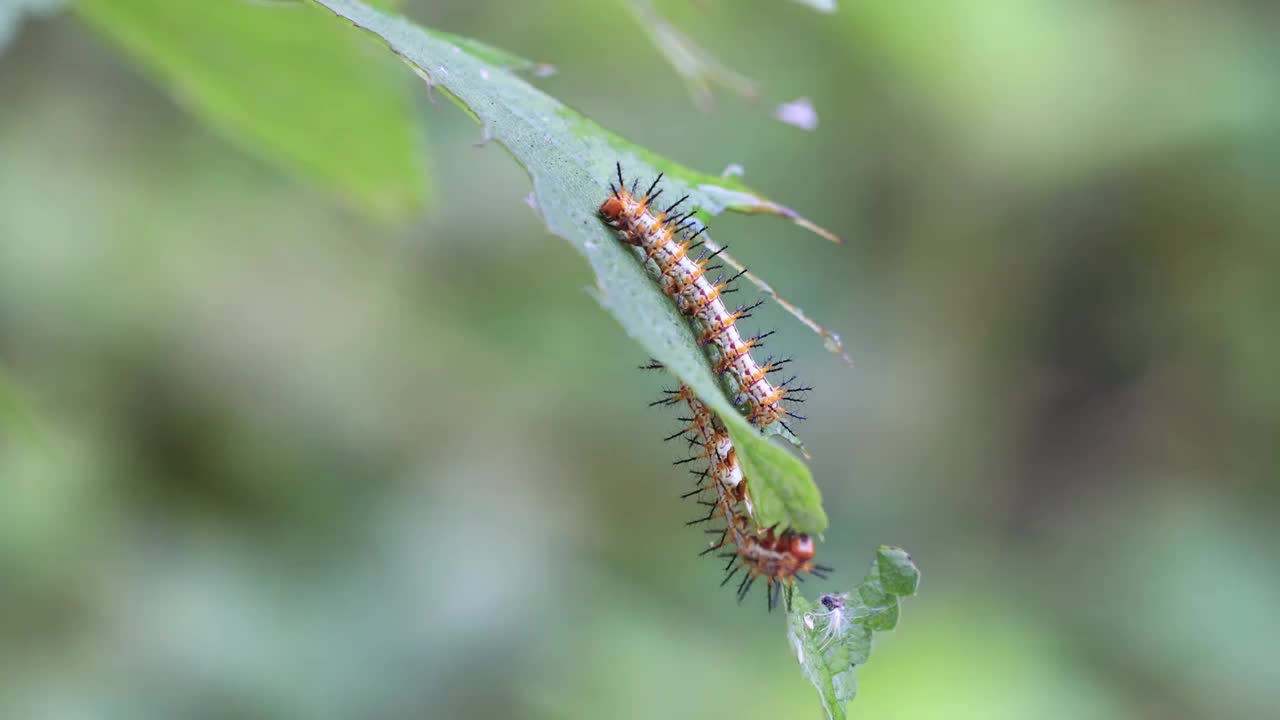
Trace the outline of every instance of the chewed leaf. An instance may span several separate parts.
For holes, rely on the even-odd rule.
[[[628,333],[720,415],[730,429],[745,467],[760,474],[753,477],[753,493],[762,501],[758,522],[818,534],[827,526],[819,494],[805,465],[762,436],[730,402],[687,324],[627,247],[623,246],[599,218],[596,210],[607,194],[608,183],[619,161],[628,177],[652,178],[663,171],[665,192],[675,197],[685,194],[707,214],[727,210],[776,213],[803,225],[799,215],[750,191],[738,181],[696,172],[633,144],[580,115],[501,66],[485,60],[491,53],[472,54],[473,45],[458,45],[454,37],[422,28],[400,18],[380,12],[357,0],[311,0],[379,38],[411,68],[483,124],[488,137],[505,147],[531,176],[536,204],[549,230],[570,242],[589,262],[597,278],[596,297]]]
[[[900,548],[881,546],[868,574],[861,584],[847,593],[824,596],[815,604],[800,596],[795,597],[788,618],[788,635],[804,675],[816,688],[828,717],[837,720],[845,717],[845,707],[856,693],[856,666],[866,663],[870,656],[873,633],[895,629],[899,618],[899,598],[914,595],[918,588],[920,573],[908,554]]]

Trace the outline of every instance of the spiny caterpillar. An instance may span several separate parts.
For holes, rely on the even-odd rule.
[[[750,353],[772,332],[744,339],[736,327],[737,321],[747,317],[759,303],[729,311],[721,297],[737,290],[727,287],[746,272],[709,282],[705,274],[721,266],[709,264],[725,249],[703,249],[695,260],[688,255],[706,243],[697,239],[708,229],[693,219],[695,210],[673,215],[687,195],[655,215],[649,207],[663,191],[655,191],[663,176],[659,174],[643,196],[637,196],[635,180],[628,191],[618,162],[616,187],[610,184],[611,193],[598,212],[623,242],[641,251],[648,267],[656,271],[662,291],[674,298],[677,309],[690,320],[701,345],[710,347],[716,372],[728,380],[737,405],[750,422],[761,428],[776,422],[794,436],[783,416],[804,419],[781,406],[783,400],[803,402],[794,396],[811,388],[791,386],[795,377],[774,386],[766,376],[791,360],[756,362]],[[655,405],[687,404],[690,416],[679,418],[687,425],[666,440],[682,438],[697,452],[676,464],[705,460],[706,468],[694,472],[698,485],[685,496],[708,508],[707,513],[688,524],[722,521],[725,527],[706,531],[718,537],[700,555],[723,549],[719,556],[728,559],[722,586],[743,571],[736,593],[740,603],[758,578],[765,578],[768,609],[778,606],[784,585],[789,608],[795,580],[803,580],[803,572],[822,577],[831,569],[814,563],[814,542],[808,535],[788,529],[760,528],[754,518],[747,479],[743,476],[730,435],[719,418],[684,384],[677,390],[669,390]],[[644,369],[663,368],[655,361]]]
[[[635,180],[628,191],[619,162],[617,168],[618,187],[610,184],[611,195],[599,206],[599,213],[624,243],[639,249],[657,270],[661,287],[665,293],[674,297],[678,311],[693,321],[700,345],[712,345],[715,373],[729,379],[735,402],[753,424],[761,429],[777,421],[790,435],[795,436],[783,418],[805,419],[783,407],[782,402],[804,402],[796,395],[812,388],[791,386],[795,376],[775,386],[766,376],[791,360],[767,360],[762,366],[752,356],[750,352],[772,333],[766,333],[743,339],[736,326],[737,321],[748,317],[763,301],[729,311],[721,297],[737,290],[727,287],[746,273],[745,269],[725,280],[721,275],[712,283],[705,274],[722,266],[708,264],[728,246],[710,253],[705,247],[696,259],[689,257],[689,252],[703,246],[705,242],[697,239],[708,229],[694,220],[695,209],[681,214],[674,211],[690,196],[684,196],[656,215],[650,207],[663,190],[655,190],[663,177],[660,173],[643,196],[637,196]]]
[[[744,572],[736,591],[739,603],[746,597],[757,578],[764,578],[766,585],[766,600],[769,611],[778,606],[785,585],[787,608],[790,604],[795,580],[803,580],[803,572],[823,578],[830,568],[814,563],[815,550],[813,541],[808,535],[788,530],[779,533],[776,528],[760,529],[754,520],[747,479],[743,476],[728,432],[713,411],[700,401],[688,386],[683,385],[677,390],[667,390],[664,397],[652,405],[674,405],[682,402],[689,408],[690,416],[679,418],[686,426],[665,440],[682,438],[695,450],[692,456],[676,463],[681,464],[703,460],[707,463],[704,469],[691,471],[696,479],[696,487],[681,497],[695,498],[697,503],[708,508],[708,512],[687,524],[694,525],[722,520],[724,528],[706,530],[708,534],[719,536],[700,555],[723,549],[717,556],[728,559],[721,584],[725,585],[740,571]],[[654,362],[643,369],[659,369],[663,366]]]

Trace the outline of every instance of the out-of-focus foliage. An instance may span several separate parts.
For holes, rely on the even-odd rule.
[[[423,153],[405,78],[396,75],[395,63],[370,48],[356,31],[336,23],[306,3],[287,0],[209,0],[201,2],[173,2],[169,0],[81,0],[75,4],[82,17],[159,79],[188,109],[246,147],[334,189],[341,197],[381,218],[403,218],[422,207],[425,190]],[[380,0],[374,4],[395,5],[394,0]]]
[[[759,90],[751,79],[732,70],[702,48],[691,38],[676,28],[657,12],[651,0],[625,0],[635,20],[638,29],[648,35],[655,47],[683,80],[693,100],[701,110],[709,110],[712,105],[712,85],[722,87],[744,98],[754,98],[759,94]]]
[[[0,0],[0,53],[17,33],[26,15],[40,16],[50,14],[61,7],[65,0]]]
[[[23,396],[21,390],[8,376],[4,367],[0,365],[0,432],[14,436],[21,436],[27,441],[32,441],[37,439],[36,421],[28,402]]]
[[[448,103],[423,104],[439,200],[412,227],[383,228],[244,153],[181,108],[71,14],[28,20],[0,58],[0,363],[38,433],[0,429],[0,718],[114,717],[755,718],[815,717],[813,691],[760,597],[738,608],[701,550],[664,437],[678,422],[646,407],[662,382],[636,371],[638,348],[584,292],[591,270],[529,210],[529,176]],[[816,391],[801,429],[831,522],[818,553],[842,572],[804,585],[808,598],[856,586],[869,551],[884,540],[908,547],[928,578],[859,675],[853,716],[892,720],[1143,720],[1150,718],[1257,720],[1280,706],[1274,608],[1280,605],[1280,397],[1279,272],[1280,103],[1274,2],[843,2],[831,16],[778,0],[656,4],[711,52],[782,98],[811,97],[822,123],[802,134],[727,96],[706,116],[689,106],[675,74],[613,3],[434,0],[404,5],[413,20],[558,66],[539,86],[590,118],[693,168],[741,165],[752,188],[793,201],[849,241],[843,248],[806,241],[785,225],[720,215],[713,228],[738,256],[842,334],[855,360],[851,370],[778,312],[757,317]]]

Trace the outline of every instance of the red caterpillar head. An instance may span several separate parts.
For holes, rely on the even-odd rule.
[[[682,439],[700,450],[676,464],[705,460],[708,466],[693,473],[697,479],[694,490],[683,496],[697,498],[698,504],[710,508],[688,524],[693,525],[719,520],[724,522],[724,528],[706,530],[710,534],[719,536],[701,554],[723,550],[718,556],[728,560],[722,586],[739,573],[743,574],[736,593],[740,602],[746,596],[755,580],[762,578],[767,587],[766,598],[770,609],[778,606],[785,591],[788,608],[794,583],[807,573],[824,579],[830,568],[815,563],[815,542],[809,535],[794,530],[760,529],[754,520],[748,482],[738,466],[735,449],[724,426],[711,410],[700,401],[688,386],[682,385],[678,390],[664,390],[664,396],[652,405],[687,404],[690,411],[689,424],[665,439]],[[643,368],[656,369],[663,367],[655,361]]]
[[[757,577],[763,577],[767,584],[766,597],[770,609],[778,605],[780,596],[784,589],[787,595],[787,605],[790,606],[790,594],[796,580],[804,574],[811,574],[824,579],[829,568],[814,563],[815,549],[814,542],[808,535],[788,530],[778,534],[771,528],[757,534],[743,534],[735,551],[736,556],[734,572],[739,568],[745,569],[746,574],[737,591],[739,602],[749,592],[751,585]],[[740,528],[747,523],[739,523]]]
[[[811,560],[816,556],[814,541],[806,534],[788,531],[783,534],[783,537],[786,541],[787,552],[796,559],[802,562]]]
[[[616,226],[621,223],[627,211],[627,205],[617,193],[609,196],[602,204],[599,208],[599,214],[611,225]]]
[[[811,569],[810,561],[815,557],[815,544],[807,534],[787,530],[778,535],[771,529],[765,531],[759,540],[760,546],[774,556],[773,563],[775,574],[782,578],[787,578]]]
[[[648,210],[645,206],[648,196],[642,201],[638,202],[634,196],[634,187],[630,193],[624,181],[620,163],[617,163],[617,169],[618,187],[609,186],[612,192],[601,205],[598,210],[599,215],[613,228],[621,231],[627,228],[636,215],[641,215]],[[620,239],[631,245],[639,245],[638,239],[630,232],[619,232]]]

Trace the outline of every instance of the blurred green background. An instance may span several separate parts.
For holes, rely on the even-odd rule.
[[[0,57],[0,718],[819,718],[819,705],[760,597],[738,608],[699,549],[672,449],[658,442],[677,422],[645,405],[662,382],[633,369],[646,358],[586,293],[587,265],[527,207],[528,177],[464,115],[391,59],[377,61],[408,91],[421,118],[424,208],[401,223],[372,220],[313,181],[264,160],[241,139],[191,116],[173,92],[71,13],[27,22]],[[834,16],[775,0],[658,3],[674,23],[763,89],[755,104],[721,93],[712,112],[698,113],[663,58],[615,1],[415,0],[404,9],[413,19],[558,66],[538,86],[637,142],[703,171],[740,163],[749,184],[848,238],[837,248],[778,220],[726,216],[713,223],[718,238],[847,342],[852,369],[774,307],[759,316],[816,391],[802,429],[832,524],[819,553],[840,570],[825,591],[851,587],[882,542],[908,547],[925,574],[920,597],[908,600],[899,630],[880,638],[850,713],[857,718],[1262,718],[1280,708],[1280,531],[1280,204],[1280,4],[1261,2],[846,0]],[[811,134],[774,121],[773,104],[809,96],[821,121]]]

